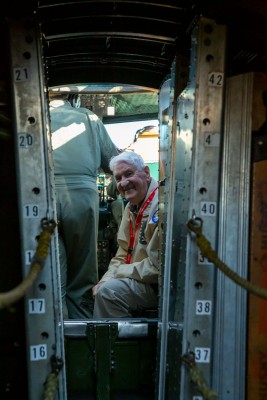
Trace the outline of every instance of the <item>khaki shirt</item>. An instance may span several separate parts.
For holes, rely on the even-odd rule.
[[[118,241],[119,247],[115,256],[110,262],[108,270],[99,282],[104,282],[112,278],[131,278],[144,283],[158,283],[159,267],[158,256],[159,246],[158,223],[158,189],[152,201],[144,211],[142,219],[138,229],[135,235],[135,242],[130,264],[126,264],[126,259],[130,237],[130,218],[132,221],[132,226],[135,226],[136,215],[130,210],[130,203],[126,205],[124,213],[118,234]],[[145,200],[146,200],[154,189],[158,186],[158,182],[152,178]]]

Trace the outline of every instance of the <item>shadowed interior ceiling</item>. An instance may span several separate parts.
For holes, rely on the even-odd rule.
[[[51,0],[26,0],[14,6],[14,0],[9,1],[9,15],[16,13],[36,16],[39,22],[43,39],[43,48],[46,62],[47,82],[49,86],[68,85],[77,83],[96,84],[105,83],[135,85],[158,90],[170,72],[171,66],[175,57],[184,57],[189,64],[190,36],[193,28],[201,16],[214,19],[218,23],[226,24],[228,35],[226,74],[231,75],[251,71],[267,72],[267,0],[170,0],[136,1],[120,0],[116,1],[70,0],[59,1]],[[129,106],[126,100],[117,96],[116,101],[121,110]],[[155,98],[155,92],[147,103],[151,105]],[[137,94],[132,97],[132,102],[136,102]]]
[[[107,82],[132,84],[158,89],[168,74],[175,55],[187,55],[190,50],[190,36],[192,29],[201,15],[214,19],[219,23],[227,24],[228,32],[227,67],[230,75],[247,70],[266,70],[267,26],[267,2],[263,0],[234,0],[230,2],[219,0],[204,0],[126,1],[73,1],[67,0],[61,1],[39,0],[37,10],[37,14],[40,21],[44,39],[48,73],[49,85],[83,82]]]

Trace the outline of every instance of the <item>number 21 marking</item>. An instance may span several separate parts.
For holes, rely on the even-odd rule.
[[[22,68],[15,68],[14,71],[14,79],[16,83],[23,82],[29,80],[29,73],[28,68],[24,68],[26,67]]]

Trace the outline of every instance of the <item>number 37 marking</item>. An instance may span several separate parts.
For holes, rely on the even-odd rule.
[[[210,358],[211,352],[210,348],[202,348],[198,347],[200,348],[195,348],[195,361],[201,363],[210,363]]]

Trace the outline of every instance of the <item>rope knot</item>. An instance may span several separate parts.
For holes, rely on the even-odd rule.
[[[197,217],[198,218],[193,218],[188,221],[187,223],[187,227],[199,237],[202,233],[202,229],[203,221],[201,218]]]

